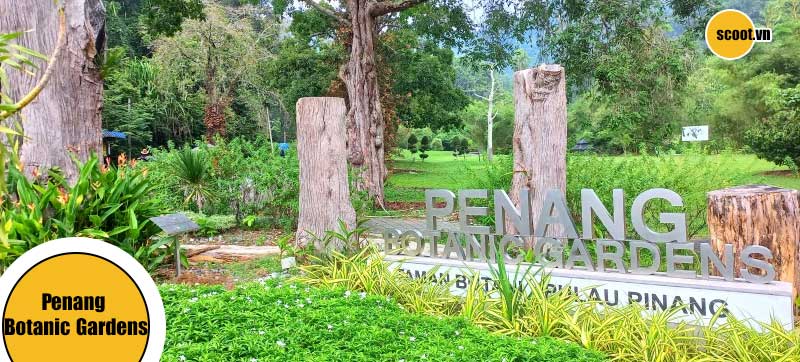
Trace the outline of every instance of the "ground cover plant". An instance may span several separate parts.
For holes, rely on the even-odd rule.
[[[757,325],[763,332],[756,331],[750,322],[718,317],[713,327],[697,327],[675,320],[683,307],[677,306],[669,310],[644,315],[638,303],[616,308],[598,308],[598,301],[581,299],[566,288],[550,293],[546,290],[546,275],[540,281],[528,280],[529,289],[519,288],[501,288],[499,293],[486,293],[478,275],[472,279],[463,297],[452,296],[449,292],[449,285],[422,279],[411,279],[397,270],[391,271],[379,255],[369,248],[354,256],[334,255],[325,263],[301,267],[304,273],[297,277],[300,281],[313,285],[361,291],[393,298],[408,311],[438,316],[461,316],[497,334],[532,337],[550,337],[572,342],[584,347],[600,351],[614,361],[731,361],[798,361],[800,357],[800,330],[787,331],[777,323]]]
[[[311,288],[301,284],[272,279],[267,281],[243,284],[230,291],[221,287],[164,285],[160,289],[165,304],[168,328],[163,361],[235,361],[252,362],[275,361],[510,361],[592,362],[606,360],[602,354],[569,343],[549,338],[520,338],[497,335],[472,325],[464,318],[441,318],[409,313],[393,299],[339,288]]]

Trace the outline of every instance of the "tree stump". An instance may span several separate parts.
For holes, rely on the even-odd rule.
[[[324,246],[313,235],[320,237],[324,236],[327,230],[338,230],[339,219],[343,221],[350,227],[355,226],[355,213],[350,200],[347,167],[347,156],[345,122],[346,110],[343,98],[325,97],[300,98],[296,104],[297,124],[297,145],[299,162],[300,184],[298,229],[296,235],[296,244],[301,247],[315,241],[318,249]]]
[[[738,254],[746,245],[759,245],[769,248],[773,254],[772,264],[776,266],[776,279],[793,283],[794,299],[800,289],[800,195],[798,190],[784,189],[766,185],[748,185],[708,192],[707,197],[707,221],[712,245],[721,256],[725,243],[733,244],[734,252]],[[742,268],[742,264],[738,260],[735,265],[735,270]]]
[[[566,192],[567,113],[564,69],[559,65],[542,65],[536,68],[514,72],[514,89],[515,125],[513,139],[514,166],[510,197],[511,201],[519,205],[520,189],[530,189],[531,205],[531,221],[534,225],[538,219],[546,191],[553,188]],[[507,219],[506,224],[512,233],[517,232]],[[555,236],[559,231],[551,228],[547,234]]]

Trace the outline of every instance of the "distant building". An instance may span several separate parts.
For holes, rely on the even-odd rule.
[[[592,145],[587,140],[583,139],[580,139],[576,144],[571,150],[571,151],[580,152],[588,151],[592,149]]]

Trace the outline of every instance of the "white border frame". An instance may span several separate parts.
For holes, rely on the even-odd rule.
[[[11,292],[21,277],[33,267],[42,261],[57,255],[76,253],[84,253],[104,258],[112,262],[122,269],[130,276],[141,292],[147,307],[150,333],[141,361],[159,361],[162,354],[166,336],[166,320],[163,302],[157,287],[150,275],[138,261],[121,249],[104,241],[81,237],[70,237],[50,241],[39,245],[22,254],[0,277],[0,304],[5,314],[5,307]],[[0,344],[4,350],[0,354],[0,362],[10,361],[5,342],[5,338],[0,338]]]

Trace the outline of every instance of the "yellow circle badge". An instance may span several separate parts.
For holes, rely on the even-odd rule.
[[[712,16],[705,28],[705,35],[706,43],[711,52],[721,58],[728,60],[733,60],[738,59],[748,54],[751,50],[755,42],[770,42],[772,37],[771,29],[765,28],[756,28],[754,24],[747,14],[735,9],[727,9],[719,12]]]
[[[166,329],[163,305],[158,290],[147,272],[135,259],[120,249],[102,241],[84,238],[68,238],[47,242],[23,254],[0,278],[0,296],[3,308],[3,346],[6,352],[0,356],[0,360],[25,362],[30,361],[158,361],[162,352]]]

